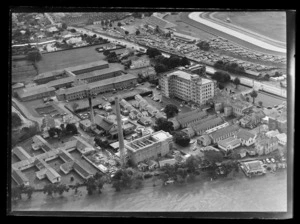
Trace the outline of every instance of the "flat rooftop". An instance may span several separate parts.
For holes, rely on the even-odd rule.
[[[76,77],[80,79],[83,79],[95,77],[103,75],[110,73],[117,72],[121,72],[122,70],[122,69],[114,67],[110,68],[107,68],[96,70],[89,72],[78,74]]]
[[[108,62],[106,61],[101,60],[97,61],[81,65],[70,67],[66,69],[72,72],[74,72],[90,68],[100,66],[105,65],[107,64],[108,66]]]

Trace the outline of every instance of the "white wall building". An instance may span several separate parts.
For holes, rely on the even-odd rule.
[[[206,103],[206,101],[214,96],[215,90],[215,86],[213,81],[209,79],[202,78],[197,75],[183,71],[178,70],[167,74],[163,74],[159,80],[163,96],[170,97],[174,96],[186,101],[192,101],[201,105]]]

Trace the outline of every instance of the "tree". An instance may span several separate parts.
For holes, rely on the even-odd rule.
[[[78,134],[78,131],[76,125],[73,123],[68,123],[66,126],[66,132],[70,133],[74,135],[74,134]]]
[[[52,138],[55,136],[56,132],[55,128],[51,127],[48,131],[49,136]]]
[[[214,164],[217,162],[221,162],[223,160],[223,156],[221,152],[219,151],[211,150],[208,150],[204,151],[204,153],[205,159],[213,165]]]
[[[263,102],[261,101],[258,102],[258,103],[261,108],[263,106]]]
[[[12,126],[13,128],[18,127],[22,125],[22,121],[18,114],[14,112],[12,112],[12,118],[11,116],[12,122]]]
[[[164,109],[165,114],[166,112],[167,119],[171,118],[175,116],[179,113],[179,111],[177,107],[178,106],[176,106],[172,104],[168,104]]]
[[[63,30],[67,29],[67,24],[66,23],[62,23],[62,29],[65,29]]]
[[[249,102],[250,100],[250,98],[248,97],[246,97],[246,101]]]
[[[253,105],[255,103],[255,99],[258,95],[258,93],[254,90],[249,94],[253,99]]]
[[[15,186],[17,187],[12,187],[11,192],[11,196],[13,201],[19,200],[22,199],[22,194],[21,196],[22,191],[21,186]]]
[[[168,60],[167,66],[171,69],[172,69],[181,65],[181,59],[177,56],[171,56]]]
[[[158,49],[154,48],[148,48],[146,52],[146,53],[149,57],[150,58],[154,58],[155,56],[162,55],[160,51]]]
[[[173,135],[173,136],[175,143],[176,143],[181,146],[184,147],[188,146],[190,141],[190,137],[185,132],[179,131],[177,132]]]
[[[122,26],[121,22],[118,22],[117,24],[119,27]]]
[[[181,66],[183,66],[190,65],[190,61],[186,58],[188,57],[183,57],[181,60]]]
[[[154,126],[154,130],[156,131],[163,130],[167,132],[171,132],[174,131],[173,123],[169,121],[165,118],[161,117],[163,118],[160,118],[156,119],[155,125]]]
[[[186,159],[185,163],[185,167],[192,173],[194,173],[198,167],[201,162],[200,156],[199,158],[197,158],[193,155],[192,155]]]
[[[168,69],[166,65],[162,64],[158,63],[160,64],[156,64],[154,67],[156,73],[162,73],[168,71]]]
[[[233,82],[236,86],[236,90],[237,88],[240,83],[240,79],[236,77],[233,81]]]
[[[110,53],[110,51],[108,50],[104,50],[103,53],[104,56],[108,56]]]
[[[46,184],[43,189],[43,193],[49,195],[49,196],[53,196],[53,195],[55,188],[54,184]]]
[[[130,34],[129,33],[126,29],[125,34],[126,35]]]
[[[214,79],[219,82],[222,83],[226,83],[230,81],[231,80],[230,75],[226,72],[219,71],[215,72],[212,76],[212,79]]]
[[[76,29],[70,29],[71,34],[72,33],[76,33],[77,32]]]
[[[136,30],[136,35],[139,35],[140,33],[140,31],[138,30]]]
[[[208,51],[210,48],[210,46],[208,42],[204,41],[201,41],[196,45],[202,50]]]
[[[36,61],[40,61],[42,57],[39,51],[33,51],[29,52],[27,56],[27,60],[31,61],[35,63]]]

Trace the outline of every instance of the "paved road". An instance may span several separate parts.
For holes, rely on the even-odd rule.
[[[12,97],[12,102],[16,104],[17,108],[24,114],[27,119],[32,120],[37,122],[39,126],[39,130],[42,124],[42,118],[38,118],[33,116],[32,115],[27,109],[25,106],[20,103],[17,99],[13,98]]]

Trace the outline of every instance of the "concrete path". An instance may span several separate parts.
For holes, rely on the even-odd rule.
[[[188,17],[193,20],[197,22],[201,23],[214,29],[218,30],[235,37],[247,42],[265,49],[282,53],[286,53],[286,49],[284,48],[278,47],[271,44],[266,41],[268,40],[263,41],[256,38],[253,35],[251,36],[245,33],[240,30],[238,31],[221,25],[203,18],[200,16],[204,13],[202,12],[192,12],[194,13],[190,13]]]

